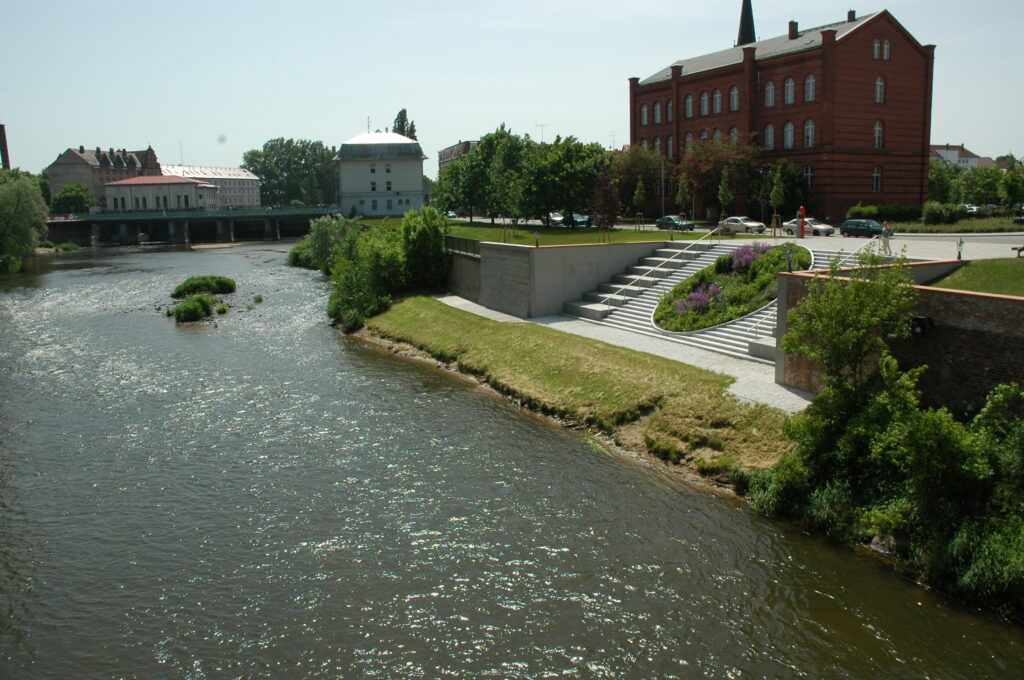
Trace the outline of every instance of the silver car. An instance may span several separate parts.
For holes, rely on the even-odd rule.
[[[732,234],[743,233],[765,233],[766,227],[764,224],[756,221],[744,216],[745,217],[729,217],[719,222],[718,226],[722,233]]]
[[[814,218],[804,218],[804,233],[816,236],[830,236],[834,234],[835,228]],[[800,227],[800,220],[797,218],[784,222],[782,226],[785,233],[789,235],[795,235],[799,233]]]

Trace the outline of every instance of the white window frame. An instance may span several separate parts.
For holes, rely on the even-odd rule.
[[[795,103],[795,79],[791,77],[787,77],[784,82],[784,104],[791,104]]]
[[[693,118],[693,98],[691,94],[687,94],[684,99],[684,114],[685,118]]]
[[[707,91],[703,91],[700,96],[700,116],[707,116],[709,112],[709,95]]]
[[[655,102],[653,108],[653,124],[657,125],[661,124],[661,102]]]
[[[765,107],[775,107],[775,86],[773,81],[769,81],[765,86]]]
[[[783,130],[783,149],[794,149],[794,142],[795,126],[791,121],[787,121],[784,125]]]
[[[715,89],[712,94],[712,112],[715,114],[719,114],[722,110],[722,98],[720,89]]]
[[[770,123],[765,126],[764,137],[764,147],[766,150],[770,150],[774,149],[775,143],[775,133],[774,126]]]
[[[646,104],[642,104],[640,108],[640,125],[645,127],[648,123],[648,108]]]
[[[816,127],[813,119],[807,119],[804,124],[804,148],[813,148],[816,143]]]
[[[884,123],[880,120],[875,123],[873,131],[873,142],[874,148],[879,149],[884,148]]]
[[[875,89],[874,100],[876,104],[884,104],[886,100],[885,83],[885,78],[880,75],[875,79]]]
[[[730,111],[738,111],[740,106],[739,101],[740,101],[739,88],[735,86],[731,86],[729,93],[729,105]]]
[[[812,74],[808,74],[805,78],[804,88],[805,102],[812,102],[816,100],[816,77]]]

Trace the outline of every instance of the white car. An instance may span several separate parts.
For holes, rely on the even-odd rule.
[[[804,235],[825,236],[830,236],[836,231],[833,227],[814,218],[809,217],[804,219]],[[785,233],[789,235],[795,235],[799,234],[800,226],[800,219],[796,218],[783,223],[782,227]]]
[[[747,217],[729,217],[724,220],[719,222],[718,226],[722,233],[732,234],[743,233],[764,233],[766,229],[765,223],[754,221]]]
[[[547,217],[550,225],[560,225],[564,222],[564,218],[562,214],[558,212],[550,212]]]

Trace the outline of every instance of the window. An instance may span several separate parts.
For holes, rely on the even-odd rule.
[[[714,131],[713,136],[715,142],[720,142],[722,137],[721,131],[720,130],[716,128]]]
[[[784,104],[793,104],[795,101],[795,80],[791,77],[787,77],[784,82]]]
[[[666,110],[667,118],[667,122],[673,122],[673,101],[669,100],[666,105],[667,111]]]
[[[872,190],[874,193],[878,193],[882,191],[882,169],[880,166],[876,166],[873,168],[872,179]]]
[[[145,210],[147,209],[147,197],[143,196],[142,199],[142,209]],[[187,195],[186,197],[186,202],[187,200]],[[186,208],[187,206],[187,201],[186,203]]]
[[[784,126],[784,134],[783,147],[786,149],[792,149],[794,146],[794,123],[787,121]]]
[[[376,168],[375,163],[371,163],[370,166],[370,174],[375,174],[376,170]]]
[[[729,93],[729,107],[730,111],[739,111],[739,89],[735,86],[731,86]]]
[[[377,188],[377,184],[375,181],[371,181],[370,186],[371,184],[371,189],[370,187],[371,192],[376,192]]]
[[[706,91],[701,93],[700,98],[700,115],[704,116],[708,115],[709,105],[708,93]]]
[[[646,139],[643,139],[641,142],[641,146],[645,149],[649,148],[648,147],[648,143]]]
[[[661,106],[660,102],[654,104],[653,113],[653,120],[654,124],[661,124]]]
[[[378,203],[377,199],[373,199],[372,201],[371,199],[371,209],[376,211],[378,207]]]
[[[874,126],[874,134],[873,138],[874,144],[874,148],[879,149],[883,148],[884,144],[884,127],[882,121],[877,121]]]
[[[876,38],[873,42],[873,59],[880,59],[880,40]]]
[[[700,140],[704,141],[708,140],[710,136],[708,129],[705,128],[705,129],[701,131],[700,136]]]
[[[648,123],[648,108],[646,104],[640,106],[640,125],[645,127]]]
[[[712,111],[716,114],[721,113],[722,107],[722,99],[720,90],[714,89],[712,97]]]
[[[772,124],[768,124],[765,128],[764,135],[764,147],[766,150],[770,150],[774,148],[775,143],[774,136],[774,128]]]
[[[775,104],[775,87],[773,82],[769,81],[765,86],[765,107],[773,107]]]
[[[737,127],[731,127],[729,131],[729,138],[730,142],[734,143],[738,143],[739,135]]]
[[[657,137],[654,141],[654,145],[653,146],[655,153],[661,153],[661,139]]]
[[[882,49],[882,59],[886,61],[890,60],[890,42],[884,39]]]
[[[811,193],[813,190],[813,179],[814,175],[812,166],[808,165],[804,167],[803,176],[807,193]]]
[[[804,89],[805,101],[810,102],[815,101],[816,95],[816,80],[814,74],[808,74],[805,79]]]
[[[387,209],[390,210],[393,208],[393,200],[391,199],[387,199]]]
[[[189,196],[185,194],[184,199],[184,206],[186,209],[189,208]],[[145,198],[143,198],[143,205],[145,208]]]
[[[693,135],[690,133],[686,133],[684,140],[684,148],[686,152],[691,151],[693,146]]]
[[[692,118],[694,114],[693,113],[693,98],[691,95],[687,94],[684,99],[684,116],[687,118]]]
[[[390,180],[386,182],[386,191],[390,192],[392,189],[392,183]]]
[[[674,158],[674,152],[673,137],[669,136],[667,139],[666,150],[667,148],[667,154],[669,158]]]
[[[386,163],[385,166],[385,172],[386,174],[390,174],[391,172],[391,165],[390,163]]]
[[[815,122],[811,119],[807,119],[804,124],[804,147],[809,148],[815,146]]]
[[[138,210],[139,208],[139,197],[134,197],[134,209]],[[179,208],[180,206],[180,195],[179,198]]]
[[[885,79],[881,76],[877,76],[875,83],[875,103],[882,104],[880,103],[885,103]]]

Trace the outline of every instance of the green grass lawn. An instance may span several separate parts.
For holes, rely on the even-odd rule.
[[[890,224],[897,233],[983,233],[1024,231],[1024,226],[1015,224],[1010,216],[994,217],[965,218],[955,224],[945,225],[924,225],[920,221],[892,223]]]
[[[1024,258],[1001,258],[971,261],[941,279],[931,282],[929,286],[1005,295],[1024,296]]]
[[[406,342],[445,362],[455,362],[461,371],[481,377],[496,389],[539,411],[597,427],[631,448],[650,451],[670,460],[684,460],[705,471],[718,471],[734,465],[746,468],[772,465],[791,445],[781,432],[786,415],[776,409],[742,403],[725,391],[732,378],[667,359],[565,333],[527,322],[501,323],[458,310],[429,297],[410,297],[395,304],[390,310],[367,321],[367,328],[377,335]]]

